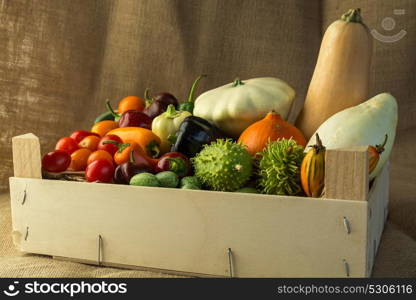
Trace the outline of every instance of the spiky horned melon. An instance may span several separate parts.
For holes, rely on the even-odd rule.
[[[214,142],[204,147],[195,157],[191,159],[197,178],[206,186],[210,189],[217,191],[234,191],[244,186],[244,185],[249,179],[252,173],[252,159],[245,146],[235,142],[230,139],[219,139]]]
[[[258,175],[259,175],[258,186],[259,190],[266,194],[283,195],[297,195],[301,190],[300,175],[301,165],[304,155],[304,148],[291,139],[283,139],[270,142],[268,144],[260,154],[259,152],[260,157]]]

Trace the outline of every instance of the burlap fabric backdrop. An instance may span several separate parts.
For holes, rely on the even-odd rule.
[[[114,104],[125,95],[142,95],[145,88],[150,87],[154,91],[169,91],[184,100],[192,80],[202,72],[210,75],[201,85],[201,91],[232,81],[237,76],[244,79],[261,76],[277,76],[289,82],[297,91],[294,113],[300,110],[315,63],[323,30],[350,7],[361,7],[363,17],[369,27],[390,36],[405,28],[407,35],[397,43],[383,43],[375,40],[371,90],[372,95],[385,91],[391,92],[398,99],[400,117],[397,140],[392,156],[391,183],[391,207],[390,222],[397,224],[388,226],[375,271],[376,275],[416,275],[416,257],[403,250],[415,249],[416,227],[416,198],[416,158],[412,155],[416,136],[415,72],[416,62],[416,1],[333,1],[219,0],[194,1],[188,0],[104,1],[67,0],[33,1],[14,0],[0,2],[0,118],[0,191],[7,192],[8,187],[7,178],[12,175],[10,140],[15,135],[32,132],[40,137],[43,153],[52,148],[57,139],[76,129],[89,129],[95,116],[104,111],[104,99],[109,98]],[[28,256],[20,257],[11,247],[9,236],[10,224],[8,197],[3,196],[0,208],[2,220],[0,269],[3,276],[32,275],[109,276],[150,276],[146,273],[109,271],[98,271],[94,268],[67,263],[51,263],[46,258]],[[386,17],[394,17],[397,27],[391,32],[382,29],[381,22]],[[395,16],[392,9],[405,9],[405,15]]]

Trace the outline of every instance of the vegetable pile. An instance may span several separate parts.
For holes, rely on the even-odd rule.
[[[151,97],[147,88],[143,97],[129,96],[120,100],[115,110],[108,101],[102,105],[108,110],[96,119],[90,130],[78,130],[58,140],[54,151],[45,154],[42,161],[45,178],[57,178],[56,174],[75,174],[87,182],[110,183],[140,186],[248,193],[320,197],[324,194],[325,160],[326,149],[347,148],[358,146],[368,146],[370,179],[376,178],[389,156],[394,142],[397,120],[397,104],[395,98],[387,93],[382,93],[368,100],[368,77],[371,53],[371,41],[358,9],[348,12],[330,26],[324,36],[318,60],[307,95],[304,107],[295,125],[286,122],[296,91],[281,79],[270,77],[243,80],[237,79],[233,82],[203,93],[195,99],[195,93],[200,82],[206,75],[199,76],[192,84],[187,101],[178,101],[175,96],[168,92],[159,93]]]

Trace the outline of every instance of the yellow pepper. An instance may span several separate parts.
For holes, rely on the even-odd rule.
[[[153,119],[152,124],[152,129],[153,133],[157,135],[161,140],[160,150],[163,153],[169,152],[172,144],[172,137],[174,137],[184,119],[193,115],[187,111],[177,111],[173,105],[169,105],[166,111],[162,114]]]

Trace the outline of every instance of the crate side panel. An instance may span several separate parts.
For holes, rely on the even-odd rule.
[[[368,218],[368,228],[367,251],[367,255],[368,259],[367,264],[368,269],[367,271],[369,276],[371,274],[377,252],[388,214],[389,192],[389,164],[387,163],[380,174],[375,180],[369,195]]]
[[[226,276],[230,274],[227,248],[231,248],[234,275],[241,277],[323,277],[328,276],[341,277],[346,276],[343,260],[348,261],[350,276],[365,277],[366,261],[367,211],[366,202],[295,197],[284,197],[261,195],[156,188],[32,179],[11,178],[13,227],[22,251],[94,261],[98,260],[98,235],[102,236],[102,261],[106,262],[178,271]],[[351,225],[351,234],[346,233],[344,217],[348,218]],[[25,204],[21,204],[24,189],[27,194]]]

